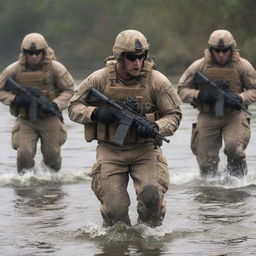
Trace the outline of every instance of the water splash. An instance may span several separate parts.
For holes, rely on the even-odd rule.
[[[247,174],[249,175],[239,178],[234,176],[230,176],[225,170],[225,168],[220,168],[217,175],[213,177],[202,178],[199,173],[199,170],[192,169],[186,170],[175,171],[171,176],[171,184],[178,185],[185,185],[190,187],[199,186],[220,187],[230,189],[237,188],[241,188],[253,185],[256,185],[256,173],[252,171]]]
[[[200,178],[199,176],[199,172],[198,172],[195,170],[192,169],[188,170],[183,171],[183,170],[176,171],[172,174],[171,175],[171,183],[176,185],[180,185],[184,184],[189,183]]]
[[[86,180],[90,180],[90,178],[86,172],[82,170],[65,170],[55,173],[50,170],[46,167],[41,167],[37,168],[34,168],[30,170],[26,171],[25,175],[20,175],[16,172],[11,171],[7,173],[0,174],[0,186],[35,186],[49,184],[66,184],[77,183],[82,182]]]
[[[132,242],[145,241],[150,242],[163,241],[161,242],[168,241],[181,237],[186,236],[189,231],[177,231],[171,230],[165,229],[167,228],[163,226],[155,227],[157,228],[152,228],[143,224],[135,225],[131,227],[127,226],[128,225],[122,223],[118,223],[110,227],[104,227],[96,224],[90,223],[74,232],[74,237],[81,239],[98,240],[103,241],[101,240],[112,242]]]

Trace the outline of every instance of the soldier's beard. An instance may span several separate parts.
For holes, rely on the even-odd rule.
[[[137,72],[129,71],[127,70],[125,64],[122,62],[120,62],[121,70],[122,72],[121,73],[125,74],[127,80],[128,79],[132,79],[136,78],[140,76],[141,72]],[[125,79],[120,73],[119,75],[121,79]]]
[[[127,71],[127,74],[134,78],[136,78],[140,76],[141,72],[139,72]]]
[[[138,78],[140,75],[141,77],[142,71],[142,67],[140,71],[137,71],[127,70],[124,60],[124,58],[120,58],[122,59],[119,62],[120,67],[121,69],[120,68],[121,73],[125,74],[128,78],[129,80],[129,76],[131,79]]]
[[[32,70],[38,70],[42,68],[43,66],[43,64],[41,60],[39,63],[33,64],[28,64],[29,68]]]

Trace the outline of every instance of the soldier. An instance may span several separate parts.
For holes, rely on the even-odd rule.
[[[192,133],[191,148],[196,157],[199,164],[201,175],[204,177],[208,175],[213,176],[217,174],[219,159],[219,151],[222,145],[222,140],[224,140],[224,152],[227,157],[227,173],[233,176],[241,177],[247,174],[247,170],[245,150],[249,142],[250,136],[250,127],[245,113],[241,108],[241,104],[248,105],[256,101],[256,72],[250,63],[245,59],[240,56],[235,40],[230,32],[226,30],[216,30],[210,36],[208,43],[208,49],[205,50],[204,56],[190,65],[180,78],[178,85],[178,92],[183,102],[189,103],[198,108],[199,112],[197,125],[194,128]],[[200,71],[208,78],[221,86],[223,83],[230,88],[226,88],[236,100],[236,102],[232,101],[228,98],[224,98],[224,114],[221,116],[215,116],[214,111],[214,105],[216,101],[213,89],[195,82],[194,78],[196,71]]]
[[[38,109],[38,120],[33,123],[28,120],[28,110],[31,104],[31,97],[25,94],[14,94],[5,90],[5,85],[7,78],[11,78],[23,87],[38,89],[39,93],[52,102],[52,107],[60,111],[66,108],[73,93],[73,80],[71,75],[63,65],[55,60],[54,51],[48,45],[45,39],[41,34],[35,33],[31,33],[25,36],[21,44],[21,53],[18,61],[11,64],[1,73],[0,80],[0,101],[5,104],[10,106],[10,110],[11,114],[17,117],[15,124],[12,130],[12,146],[17,152],[17,169],[19,174],[24,174],[25,170],[33,168],[35,164],[34,158],[36,153],[37,141],[41,139],[41,151],[43,155],[43,160],[46,166],[52,170],[57,172],[61,167],[61,146],[66,141],[67,135],[66,128],[59,118],[51,114],[48,107]]]
[[[130,200],[127,190],[129,174],[133,180],[138,202],[137,209],[139,216],[138,220],[153,227],[161,224],[166,213],[164,195],[169,186],[169,176],[167,162],[163,156],[160,147],[150,131],[143,126],[130,127],[122,147],[112,142],[118,126],[118,117],[115,109],[104,106],[97,102],[93,105],[85,101],[89,91],[93,86],[110,98],[122,102],[128,97],[133,98],[136,102],[141,113],[146,114],[147,118],[154,122],[156,127],[161,135],[168,136],[173,135],[179,125],[181,119],[180,100],[176,91],[168,79],[161,73],[153,69],[155,63],[148,57],[149,43],[141,32],[134,30],[126,30],[117,35],[113,48],[114,56],[107,58],[105,67],[91,74],[82,82],[72,98],[69,108],[70,119],[85,126],[85,137],[86,141],[98,140],[97,161],[92,168],[91,174],[92,178],[92,189],[101,203],[101,212],[105,225],[112,225],[119,221],[131,225],[128,211]]]

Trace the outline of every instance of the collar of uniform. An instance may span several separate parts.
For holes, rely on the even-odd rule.
[[[136,78],[129,80],[124,80],[119,76],[117,72],[116,73],[116,77],[119,82],[121,82],[121,84],[126,85],[133,85],[138,83],[138,78]]]

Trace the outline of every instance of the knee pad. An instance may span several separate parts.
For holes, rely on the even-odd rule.
[[[140,223],[144,223],[152,227],[155,227],[161,225],[165,212],[165,208],[161,210],[162,198],[158,190],[157,186],[151,185],[149,185],[144,187],[142,192],[138,195],[138,206],[137,208],[139,216],[138,221]]]
[[[157,186],[153,185],[148,185],[144,187],[142,191],[138,196],[139,197],[139,201],[147,208],[152,210],[153,212],[159,210],[160,202],[160,196],[159,191]]]
[[[54,151],[53,153],[52,151],[52,155],[50,152],[44,153],[44,155],[43,156],[45,165],[49,167],[55,171],[56,171],[60,170],[61,166],[61,158],[59,154],[60,153],[58,153]]]

